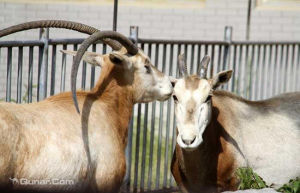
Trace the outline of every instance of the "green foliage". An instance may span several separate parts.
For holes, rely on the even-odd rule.
[[[252,168],[246,167],[244,168],[238,168],[238,171],[237,169],[236,174],[240,182],[238,189],[240,190],[251,189],[259,189],[266,188],[268,187],[261,177],[259,176],[254,172],[253,172]]]
[[[300,193],[300,179],[298,176],[296,179],[292,179],[288,182],[290,183],[284,184],[281,188],[280,187],[277,191],[285,193]]]

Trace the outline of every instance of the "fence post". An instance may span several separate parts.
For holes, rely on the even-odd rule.
[[[137,46],[138,40],[138,35],[139,27],[137,26],[130,26],[130,37],[129,37]]]
[[[226,67],[227,66],[230,53],[230,47],[232,40],[232,26],[225,26],[224,35],[224,42],[225,40],[228,44],[225,45],[224,50],[223,66],[222,70],[224,70]]]
[[[123,184],[121,192],[129,192],[130,190],[130,184],[131,172],[131,168],[132,156],[131,158],[132,152],[132,137],[133,131],[134,113],[134,108],[132,112],[132,117],[130,123],[128,127],[128,137],[127,144],[125,152],[126,158],[126,174],[123,181]],[[138,40],[138,26],[130,26],[130,32],[129,39],[132,40],[137,46]]]
[[[47,91],[47,83],[48,65],[48,58],[49,40],[49,28],[41,28],[40,31],[39,35],[39,39],[43,41],[44,43],[42,50],[40,53],[41,54],[39,60],[40,61],[38,85],[38,93],[37,100],[39,101],[44,99],[45,97],[46,99]]]
[[[230,54],[230,48],[232,40],[232,26],[225,26],[224,35],[224,41],[228,42],[227,43],[224,47],[223,63],[222,70],[225,70],[228,64],[229,64]],[[221,87],[227,90],[228,88],[228,84],[225,85]]]

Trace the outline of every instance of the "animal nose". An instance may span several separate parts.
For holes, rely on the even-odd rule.
[[[196,136],[192,137],[194,138],[188,139],[182,139],[183,143],[187,145],[189,145],[193,144],[194,140],[195,142]]]

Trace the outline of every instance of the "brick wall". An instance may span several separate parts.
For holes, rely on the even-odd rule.
[[[202,7],[195,4],[195,8],[169,8],[165,6],[161,8],[154,7],[128,6],[120,5],[118,19],[118,31],[128,34],[130,24],[140,26],[140,37],[147,38],[193,39],[212,40],[219,40],[223,39],[223,30],[226,25],[232,25],[234,30],[233,39],[237,40],[241,40],[245,39],[247,14],[247,0],[206,0],[206,5]],[[113,9],[112,4],[85,4],[57,3],[48,4],[44,3],[18,3],[0,2],[0,29],[8,26],[26,21],[42,19],[63,19],[76,21],[85,23],[101,29],[112,29],[112,17]],[[261,9],[259,7],[252,10],[251,27],[251,31],[250,38],[254,40],[300,40],[300,9],[288,10],[275,9],[277,10]],[[55,34],[51,33],[53,37],[65,37],[66,35],[76,37],[83,36],[77,33],[68,33],[63,30],[55,30]],[[39,35],[34,35],[31,31],[26,33],[15,35],[9,38],[16,39],[19,37],[35,38]]]
[[[205,6],[201,7],[196,4],[194,8],[171,8],[167,6],[157,7],[148,7],[120,5],[118,19],[118,31],[126,35],[129,35],[129,26],[136,25],[140,27],[139,36],[143,38],[156,38],[179,39],[202,40],[223,40],[224,28],[227,25],[233,26],[233,40],[244,40],[246,35],[247,5],[248,0],[206,0]],[[0,29],[16,24],[28,21],[43,19],[60,19],[76,21],[91,25],[102,30],[112,30],[113,4],[89,4],[53,3],[49,4],[45,3],[16,3],[0,1]],[[251,26],[250,38],[253,40],[300,40],[300,9],[287,10],[277,9],[263,9],[258,7],[252,9]],[[6,71],[6,50],[1,48],[0,59],[0,86],[0,99],[5,97]],[[50,38],[86,37],[86,35],[66,30],[56,29],[51,29],[50,34]],[[38,39],[39,34],[37,30],[33,30],[15,34],[1,39],[2,40],[9,40],[16,39],[20,40],[31,39]],[[16,89],[17,67],[17,49],[13,49],[13,54],[14,58],[13,62],[12,91],[15,97]],[[28,51],[24,48],[24,68],[23,79],[27,80]],[[37,60],[38,56],[36,53],[34,67],[34,84],[36,84],[37,78]],[[58,64],[57,73],[58,75],[60,70],[61,53],[57,57]],[[66,83],[67,91],[69,87],[69,76],[67,76]],[[68,73],[71,64],[69,56],[67,71]],[[55,89],[59,91],[59,86]]]

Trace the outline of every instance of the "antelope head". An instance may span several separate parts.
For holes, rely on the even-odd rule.
[[[210,56],[205,56],[202,60],[200,64],[201,65],[196,75],[189,75],[187,71],[186,64],[183,55],[179,55],[179,68],[182,78],[177,80],[174,88],[173,97],[175,104],[175,112],[178,135],[177,138],[177,142],[180,147],[186,149],[192,149],[197,147],[201,144],[203,140],[202,136],[207,126],[211,122],[212,101],[213,91],[222,84],[228,82],[232,74],[232,70],[224,71],[220,72],[211,79],[207,79],[206,75],[208,65],[210,60]]]
[[[109,66],[109,68],[114,69],[111,72],[115,79],[119,80],[119,84],[125,86],[130,90],[133,97],[133,102],[136,103],[148,102],[156,100],[162,101],[167,99],[172,95],[173,89],[170,79],[156,68],[151,62],[147,55],[127,38],[119,33],[111,31],[103,31],[95,33],[84,41],[77,52],[71,51],[62,51],[65,53],[74,55],[75,57],[72,69],[71,86],[75,105],[79,113],[76,96],[76,78],[79,64],[81,59],[93,65],[104,68]],[[108,54],[103,55],[90,52],[85,52],[88,47],[95,42],[104,39],[110,38],[110,40],[117,41],[121,46],[120,48]]]

